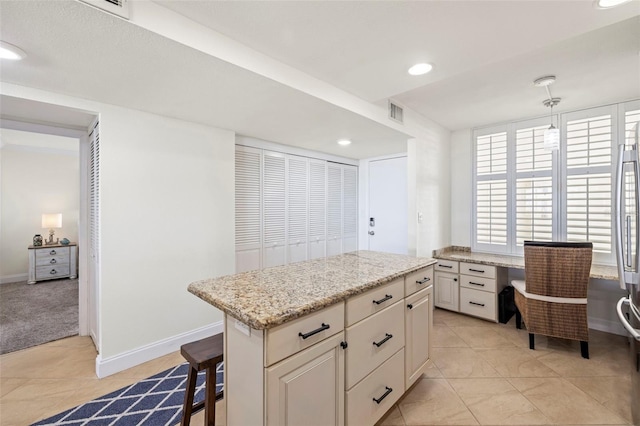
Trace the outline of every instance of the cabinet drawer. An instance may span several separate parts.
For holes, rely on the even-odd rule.
[[[35,254],[36,260],[44,259],[48,259],[54,257],[66,256],[68,259],[70,251],[70,247],[56,247],[52,248],[35,249]]]
[[[459,271],[459,262],[455,261],[445,260],[438,260],[436,264],[434,266],[434,270],[437,271],[447,272],[454,273],[458,273]]]
[[[421,269],[410,274],[405,277],[405,297],[408,296],[433,284],[433,267],[429,265],[429,267]]]
[[[480,277],[495,278],[496,276],[496,267],[480,264],[461,262],[460,265],[460,274],[471,275]]]
[[[336,304],[319,311],[268,330],[266,334],[266,343],[265,366],[269,366],[293,354],[343,330],[344,328],[344,302]],[[302,335],[309,335],[306,338]]]
[[[403,278],[399,278],[385,285],[366,292],[360,295],[348,299],[346,303],[346,325],[350,326],[363,319],[382,310],[387,307],[403,299],[404,295],[404,282]]]
[[[64,265],[58,265],[52,266],[46,265],[37,267],[35,272],[36,280],[51,279],[60,277],[61,278],[69,276],[69,265],[68,264]]]
[[[388,411],[404,392],[404,376],[403,372],[404,362],[404,349],[401,349],[357,385],[346,393],[346,426],[369,426],[374,424]]]
[[[496,291],[496,278],[487,278],[472,276],[464,275],[460,275],[460,285],[467,288],[495,293]]]
[[[68,253],[66,254],[61,254],[49,256],[44,256],[36,257],[36,267],[43,266],[52,266],[69,264],[69,257]]]
[[[399,302],[369,317],[346,329],[346,340],[348,344],[346,370],[346,386],[348,390],[393,354],[404,346],[404,303]]]
[[[496,321],[496,294],[468,288],[460,288],[460,312],[494,321]]]

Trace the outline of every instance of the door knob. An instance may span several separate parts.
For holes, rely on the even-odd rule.
[[[371,230],[367,232],[369,233],[367,234],[371,235],[375,235],[375,232],[372,230]]]

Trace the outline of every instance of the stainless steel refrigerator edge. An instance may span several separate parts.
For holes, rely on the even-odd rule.
[[[618,160],[616,174],[616,201],[615,205],[616,253],[619,280],[621,288],[628,291],[628,296],[621,298],[618,302],[616,308],[619,319],[629,334],[630,345],[629,356],[629,365],[631,377],[631,393],[630,397],[633,425],[640,426],[640,255],[640,208],[639,201],[640,186],[638,140],[639,126],[636,124],[635,139],[634,144],[622,144],[618,146]]]

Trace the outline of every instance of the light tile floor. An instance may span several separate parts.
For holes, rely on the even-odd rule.
[[[625,369],[628,364],[626,357],[627,345],[626,338],[592,330],[590,334],[590,360],[581,359],[578,343],[536,336],[536,351],[529,351],[527,330],[516,330],[512,319],[509,324],[496,324],[438,309],[434,314],[433,364],[423,376],[381,421],[381,425],[519,425],[559,424],[563,425],[612,424],[630,424],[630,377]],[[103,379],[97,379],[94,373],[96,352],[89,337],[74,337],[0,356],[0,426],[28,425],[157,373],[184,361],[179,351]],[[217,403],[217,424],[223,424],[223,404]],[[192,425],[204,424],[203,411],[193,416]]]

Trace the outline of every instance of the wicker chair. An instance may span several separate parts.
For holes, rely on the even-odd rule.
[[[529,334],[530,349],[534,350],[534,335],[539,334],[554,337],[580,341],[582,358],[589,358],[588,345],[587,294],[592,258],[593,243],[540,242],[525,241],[524,246],[525,270],[525,281],[513,280],[512,284],[515,289],[516,319],[516,326],[519,330],[523,319]]]

